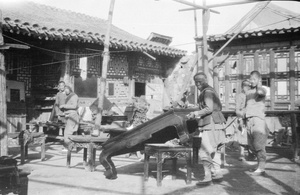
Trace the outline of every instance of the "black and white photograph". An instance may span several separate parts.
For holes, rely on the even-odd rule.
[[[71,0],[0,0],[0,195],[246,195],[300,195],[300,2],[288,0]]]

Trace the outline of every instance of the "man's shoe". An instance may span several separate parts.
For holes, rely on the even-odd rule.
[[[239,157],[239,161],[246,161],[245,157]]]
[[[265,171],[259,170],[250,170],[250,175],[253,176],[265,176]]]
[[[212,179],[210,179],[204,178],[203,180],[199,180],[196,184],[198,186],[207,186],[212,184]]]
[[[212,175],[212,181],[217,182],[221,182],[223,179],[223,175],[221,174],[216,174]]]

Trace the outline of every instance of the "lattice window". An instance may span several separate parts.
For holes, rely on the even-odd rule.
[[[295,52],[295,64],[296,62],[295,67],[295,71],[300,71],[300,52]]]
[[[275,81],[276,90],[275,93],[276,100],[288,100],[290,99],[289,94],[289,81],[287,80],[279,80]]]
[[[269,73],[270,62],[269,55],[265,53],[261,55],[259,55],[259,67],[258,65],[260,73],[265,74]]]
[[[249,75],[254,69],[254,56],[252,55],[247,55],[249,56],[244,56],[244,60],[243,61],[245,69],[243,73],[244,74],[245,74]]]
[[[278,72],[288,72],[289,70],[289,54],[287,53],[282,52],[280,53],[276,53],[275,58],[275,71]]]
[[[123,54],[113,54],[112,53],[111,58],[108,68],[108,75],[113,76],[128,76],[128,65],[127,56]]]
[[[236,59],[230,59],[229,61],[230,71],[231,76],[232,75],[236,75],[237,73],[237,65],[238,63]]]

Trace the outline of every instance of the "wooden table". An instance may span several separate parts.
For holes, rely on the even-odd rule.
[[[96,149],[101,149],[101,144],[105,142],[109,138],[104,138],[94,137],[90,135],[84,135],[86,136],[78,135],[72,135],[74,136],[69,136],[69,138],[71,141],[71,142],[68,148],[67,159],[67,167],[70,168],[71,158],[71,152],[74,147],[84,148],[83,159],[85,170],[93,172],[95,169],[95,165]]]
[[[162,165],[164,160],[163,157],[163,153],[165,152],[169,152],[173,154],[171,158],[173,162],[172,165],[172,179],[176,179],[177,161],[177,154],[180,153],[185,153],[186,157],[187,165],[187,184],[191,184],[191,177],[192,159],[192,155],[193,149],[190,147],[181,146],[177,145],[172,146],[164,144],[146,144],[145,147],[145,151],[144,172],[144,180],[148,182],[149,174],[149,162],[150,156],[157,155],[157,182],[157,186],[161,186],[162,184]]]

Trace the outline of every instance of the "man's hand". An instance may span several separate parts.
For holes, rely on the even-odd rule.
[[[186,116],[187,119],[194,119],[196,115],[194,114],[196,113],[192,112],[187,115]]]
[[[258,87],[256,93],[257,93],[259,97],[265,97],[266,95],[266,90],[262,87]]]

